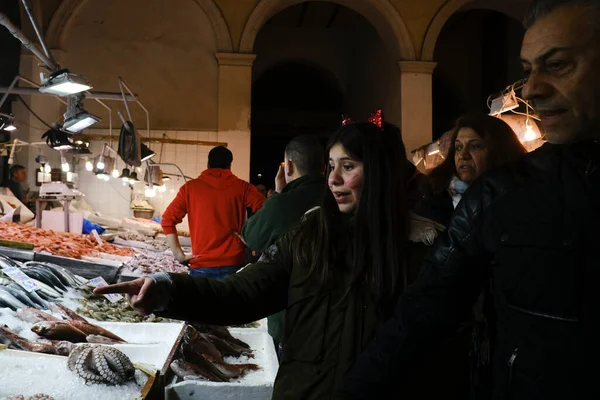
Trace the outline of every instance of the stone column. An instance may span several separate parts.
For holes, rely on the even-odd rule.
[[[251,101],[252,67],[256,54],[232,53],[215,53],[219,66],[218,91],[218,141],[228,142],[228,148],[233,152],[234,158],[232,169],[233,173],[242,179],[250,180],[250,123]]]
[[[438,63],[433,62],[411,61],[399,61],[401,72],[401,103],[402,111],[401,126],[403,137],[408,156],[412,150],[432,141],[432,73]]]

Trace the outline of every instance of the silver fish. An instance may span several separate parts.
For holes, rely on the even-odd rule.
[[[16,285],[10,285],[6,286],[2,287],[7,290],[11,295],[24,304],[31,307],[41,309],[41,306],[35,303],[25,294],[22,291],[15,288]]]
[[[0,287],[0,299],[12,309],[15,311],[20,308],[27,307],[27,306],[17,299],[5,289],[3,288],[5,287]]]

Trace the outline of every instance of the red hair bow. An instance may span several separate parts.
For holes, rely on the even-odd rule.
[[[383,113],[382,109],[378,109],[372,113],[368,118],[367,121],[375,125],[381,129],[383,129],[384,119]],[[351,118],[344,115],[342,115],[342,126],[344,126],[350,123],[354,123],[355,122]]]
[[[382,109],[378,109],[372,113],[368,118],[367,121],[374,124],[380,128],[381,129],[383,129],[384,119]]]

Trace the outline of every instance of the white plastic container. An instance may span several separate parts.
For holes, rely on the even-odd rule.
[[[237,359],[228,358],[229,363],[253,363],[258,365],[262,370],[250,372],[237,381],[228,382],[190,381],[177,382],[177,377],[170,376],[169,384],[165,387],[165,400],[189,400],[212,399],[243,400],[271,400],[274,382],[279,365],[272,339],[266,332],[255,329],[229,328],[230,332],[234,337],[244,341],[252,348],[255,357],[250,359],[245,357]]]
[[[56,232],[65,232],[65,216],[64,212],[60,211],[50,211],[44,210],[42,213],[41,229],[45,229],[52,230]],[[69,213],[69,233],[82,234],[83,222],[83,214],[79,213]]]

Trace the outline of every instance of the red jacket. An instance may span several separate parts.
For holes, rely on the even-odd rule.
[[[235,234],[241,232],[246,219],[247,208],[251,208],[254,213],[262,207],[265,197],[252,185],[238,178],[228,169],[211,168],[204,171],[198,178],[188,182],[181,188],[176,197],[163,214],[162,224],[165,234],[176,234],[176,225],[180,223],[187,213],[189,224],[193,254],[199,257],[191,260],[190,268],[229,266],[243,264],[246,260],[245,246]]]

